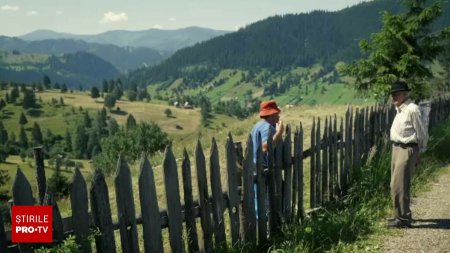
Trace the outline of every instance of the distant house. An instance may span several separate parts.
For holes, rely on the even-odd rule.
[[[190,103],[186,101],[184,104],[183,108],[188,109],[193,109],[193,106],[189,104]]]

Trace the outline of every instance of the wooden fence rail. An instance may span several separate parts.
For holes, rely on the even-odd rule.
[[[112,220],[109,192],[104,176],[99,169],[94,172],[88,197],[86,182],[79,170],[75,169],[70,194],[72,216],[62,219],[57,206],[50,192],[44,194],[42,189],[47,184],[43,170],[42,149],[36,148],[35,153],[39,204],[53,205],[53,239],[58,243],[69,233],[74,234],[84,253],[92,251],[90,244],[84,240],[89,233],[89,228],[97,228],[101,233],[95,237],[96,252],[116,252],[115,229],[120,231],[120,245],[122,252],[164,252],[162,229],[168,228],[169,245],[172,252],[211,252],[218,247],[224,247],[228,244],[235,245],[241,242],[264,246],[272,236],[279,232],[283,223],[300,222],[306,215],[304,188],[304,160],[310,157],[309,209],[321,207],[331,201],[339,201],[346,193],[354,171],[359,169],[368,158],[373,147],[380,147],[386,139],[395,113],[391,107],[377,105],[369,108],[355,108],[349,107],[344,117],[338,119],[336,115],[322,119],[314,117],[311,132],[311,148],[304,150],[304,131],[301,124],[294,129],[287,125],[285,138],[274,146],[269,138],[268,147],[268,168],[262,166],[262,150],[260,146],[254,148],[249,135],[244,156],[239,158],[231,133],[228,137],[225,150],[226,168],[220,168],[218,146],[213,138],[209,159],[209,181],[204,153],[201,143],[197,143],[194,156],[198,188],[198,200],[194,200],[192,189],[193,182],[190,159],[185,149],[181,164],[182,188],[179,184],[177,164],[170,146],[166,148],[163,166],[167,210],[159,210],[153,170],[145,154],[142,156],[138,179],[140,214],[136,214],[130,168],[123,157],[119,157],[114,182],[116,197],[118,220]],[[33,205],[32,189],[25,175],[18,168],[12,191],[14,205]],[[430,128],[450,115],[450,99],[438,98],[425,105],[425,109],[431,109],[427,120]],[[0,252],[29,252],[35,245],[25,244],[13,245],[10,241],[10,231],[6,231],[0,216]],[[227,173],[227,191],[223,191],[221,181],[221,170]],[[138,226],[142,226],[143,248],[139,245]],[[253,161],[253,148],[257,149],[256,165]],[[201,234],[197,229],[197,220],[201,225]],[[180,199],[180,194],[184,195],[184,205]],[[241,163],[243,168],[242,173],[239,168]],[[183,237],[183,226],[186,231]]]

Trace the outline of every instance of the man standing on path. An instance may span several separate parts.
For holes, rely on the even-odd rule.
[[[419,164],[420,160],[419,152],[423,152],[426,148],[428,138],[428,134],[421,119],[421,114],[418,106],[412,102],[409,96],[410,89],[406,83],[402,81],[398,81],[392,85],[391,92],[392,97],[397,113],[393,121],[390,131],[390,139],[392,142],[391,181],[390,185],[395,217],[388,222],[388,227],[411,227],[412,217],[410,207],[411,178],[415,168]]]

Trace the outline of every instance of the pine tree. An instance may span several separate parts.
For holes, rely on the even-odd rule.
[[[23,112],[22,110],[22,112],[19,119],[19,123],[23,128],[23,124],[24,125],[28,123],[28,121],[26,117]]]
[[[3,144],[8,142],[8,133],[4,126],[2,121],[0,119],[0,144]]]
[[[92,120],[88,112],[89,111],[85,111],[84,113],[83,122],[83,126],[87,129],[91,128],[92,126]]]
[[[407,12],[396,15],[388,12],[383,12],[383,26],[379,32],[373,33],[370,40],[363,40],[360,44],[362,51],[368,55],[368,59],[361,59],[354,63],[347,66],[343,69],[344,74],[356,77],[355,87],[366,94],[374,94],[376,98],[386,100],[392,83],[398,80],[402,80],[407,82],[412,90],[412,96],[418,99],[428,96],[425,85],[426,80],[432,76],[431,70],[428,64],[435,60],[441,49],[439,42],[450,32],[450,28],[436,33],[431,33],[431,24],[441,15],[443,10],[440,2],[435,2],[430,5],[426,0],[406,0],[403,1],[408,9]]]
[[[88,137],[85,130],[84,126],[78,126],[76,130],[74,143],[73,150],[75,154],[76,158],[86,158],[87,140]]]
[[[34,122],[32,130],[32,135],[33,141],[35,146],[42,145],[43,143],[43,138],[41,130],[39,124],[36,122]]]
[[[67,86],[64,82],[61,87],[61,93],[66,93],[68,90]]]
[[[127,119],[126,126],[127,131],[129,131],[135,128],[137,124],[135,119],[133,115],[131,114],[130,113]]]
[[[72,138],[70,133],[68,129],[66,129],[65,137],[64,150],[66,152],[72,152]]]
[[[101,151],[99,149],[100,145],[100,141],[98,133],[99,132],[94,130],[89,134],[89,138],[87,144],[87,154],[91,159],[93,151],[97,152]]]
[[[91,94],[91,98],[95,98],[94,99],[99,97],[100,95],[99,89],[95,86],[94,85],[91,89],[90,96]]]
[[[114,118],[110,118],[108,126],[108,135],[111,136],[115,135],[119,130],[119,126],[117,122]]]
[[[44,75],[43,80],[43,84],[46,89],[50,89],[51,81],[49,77],[50,76]]]
[[[23,126],[21,126],[20,130],[18,143],[21,149],[24,150],[28,149],[28,140],[25,130]]]
[[[22,107],[25,109],[32,108],[36,107],[36,99],[35,94],[32,90],[26,89],[23,93],[24,95]]]

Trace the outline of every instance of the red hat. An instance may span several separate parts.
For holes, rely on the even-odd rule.
[[[263,117],[265,116],[269,116],[273,114],[278,113],[281,111],[278,107],[275,101],[271,100],[269,101],[265,101],[260,103],[260,109],[259,116]]]

